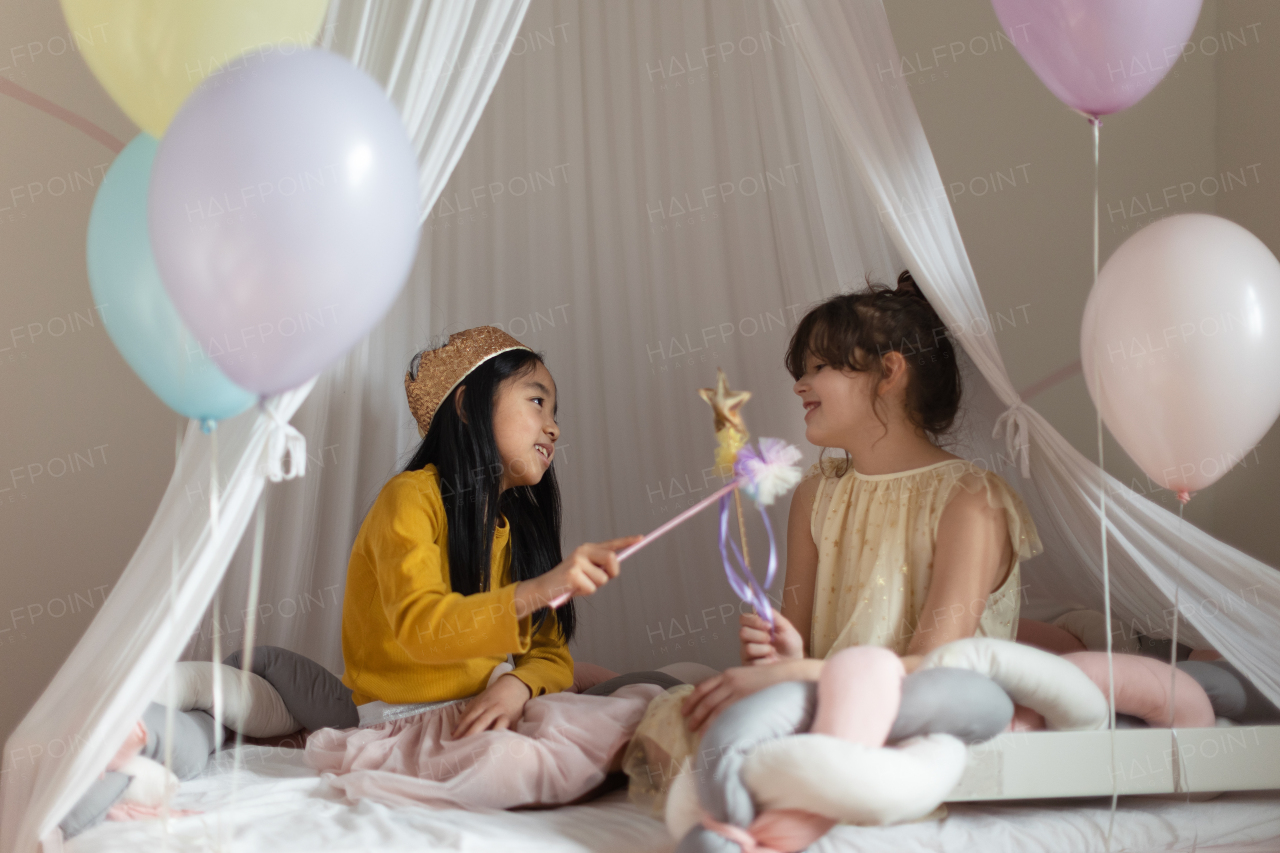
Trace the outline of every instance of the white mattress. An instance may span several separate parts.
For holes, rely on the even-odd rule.
[[[222,752],[205,775],[182,785],[175,807],[205,811],[203,815],[171,819],[167,848],[176,851],[403,851],[595,851],[625,853],[671,850],[674,845],[662,823],[628,803],[622,790],[589,804],[551,810],[471,812],[425,808],[390,808],[370,802],[345,803],[303,764],[301,751],[246,746],[238,786],[233,795],[230,752]],[[838,827],[811,849],[816,852],[901,853],[952,851],[1104,851],[1108,800],[1091,799],[1010,804],[950,804],[947,819],[887,828]],[[1207,802],[1141,797],[1122,798],[1111,851],[1161,851],[1211,847],[1232,850],[1280,850],[1280,793],[1232,793]],[[160,821],[104,823],[66,843],[68,852],[165,850]]]

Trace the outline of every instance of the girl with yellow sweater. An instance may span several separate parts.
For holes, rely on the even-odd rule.
[[[394,806],[412,802],[450,808],[505,808],[573,802],[593,790],[620,761],[624,749],[660,684],[630,682],[586,695],[566,690],[574,681],[574,663],[566,647],[576,627],[572,599],[553,610],[548,604],[564,594],[589,596],[620,572],[616,551],[640,537],[583,545],[563,559],[560,548],[560,501],[552,465],[558,436],[555,383],[540,357],[498,328],[481,327],[453,334],[445,346],[416,355],[405,380],[409,406],[425,438],[404,471],[386,483],[364,521],[351,552],[343,609],[344,684],[350,688],[361,720],[359,728],[321,728],[306,740],[306,761],[349,799],[371,798]]]
[[[530,698],[565,690],[573,681],[573,662],[567,647],[576,627],[572,600],[552,611],[547,604],[563,592],[588,596],[619,573],[616,551],[640,537],[582,545],[563,560],[560,545],[560,498],[552,464],[559,435],[555,382],[539,356],[497,328],[481,327],[452,335],[446,346],[416,355],[405,381],[409,402],[424,439],[406,469],[386,483],[362,524],[351,553],[343,609],[344,680],[366,720],[369,704],[415,711],[474,696],[457,714],[450,733],[456,740],[485,730],[514,728]]]

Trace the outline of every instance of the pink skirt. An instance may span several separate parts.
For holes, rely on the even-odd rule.
[[[418,804],[458,808],[508,808],[531,805],[558,805],[577,799],[603,782],[610,760],[632,737],[651,700],[664,690],[649,683],[624,686],[608,697],[556,692],[529,700],[514,730],[489,730],[456,741],[450,734],[468,704],[462,701],[427,711],[419,715],[365,728],[318,730],[308,738],[305,753],[307,763],[350,800],[366,798],[392,806]]]

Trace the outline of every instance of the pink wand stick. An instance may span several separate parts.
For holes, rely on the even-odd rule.
[[[735,480],[682,512],[648,534],[640,541],[624,549],[617,554],[619,561],[624,560],[645,546],[681,524],[737,487],[741,484],[740,478]],[[548,605],[553,609],[562,605],[571,598],[571,593],[565,593],[552,600]]]

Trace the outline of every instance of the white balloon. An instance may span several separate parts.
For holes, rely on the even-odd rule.
[[[1154,482],[1174,491],[1193,492],[1212,484],[1243,458],[1263,438],[1280,413],[1280,262],[1257,237],[1232,221],[1205,214],[1184,214],[1157,221],[1132,236],[1112,255],[1100,273],[1085,308],[1081,334],[1082,367],[1090,395],[1114,437]]]

